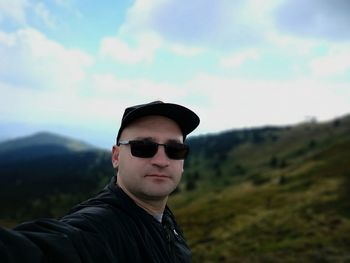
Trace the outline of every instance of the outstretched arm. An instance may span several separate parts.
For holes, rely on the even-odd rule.
[[[86,221],[78,214],[68,222],[61,221],[53,219],[42,219],[21,224],[11,230],[0,228],[0,262],[4,263],[11,262],[31,263],[38,262],[65,262],[69,263],[90,262],[110,262],[112,255],[107,255],[108,247],[98,231],[97,231]]]

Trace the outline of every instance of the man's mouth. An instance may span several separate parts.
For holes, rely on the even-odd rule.
[[[158,179],[165,178],[171,178],[169,176],[161,174],[149,174],[144,177],[160,178]]]

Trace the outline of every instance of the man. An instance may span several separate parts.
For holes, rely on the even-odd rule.
[[[183,143],[187,135],[193,131],[199,124],[199,118],[194,112],[180,105],[156,101],[150,103],[130,107],[126,109],[123,115],[115,146],[112,150],[112,164],[117,173],[108,186],[95,197],[84,202],[72,209],[70,213],[59,220],[51,219],[43,219],[21,224],[12,230],[0,229],[0,262],[124,262],[175,262],[191,262],[191,253],[176,222],[172,213],[166,205],[169,194],[176,188],[180,181],[183,170],[184,160],[188,153],[188,146]]]

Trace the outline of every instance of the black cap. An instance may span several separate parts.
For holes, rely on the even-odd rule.
[[[137,105],[126,108],[123,115],[120,128],[119,129],[117,137],[117,143],[123,130],[127,126],[133,121],[141,117],[152,115],[157,115],[164,116],[173,120],[178,124],[183,134],[183,138],[185,141],[186,136],[194,130],[199,124],[200,120],[198,116],[194,112],[187,108],[183,106],[177,104],[169,103],[165,103],[161,101],[156,101],[145,104]]]

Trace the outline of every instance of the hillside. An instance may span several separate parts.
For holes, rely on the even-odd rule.
[[[183,188],[193,189],[190,193],[183,192],[172,197],[170,203],[183,227],[195,255],[194,262],[348,262],[350,255],[350,162],[350,116],[325,123],[306,123],[292,127],[276,128],[266,128],[226,132],[216,137],[211,135],[198,138],[194,138],[195,152],[186,170],[187,181]]]
[[[350,116],[345,116],[328,122],[321,123],[311,122],[285,127],[261,127],[237,130],[229,130],[221,133],[190,137],[188,141],[191,147],[190,155],[185,164],[184,178],[178,190],[171,196],[169,203],[183,228],[193,252],[193,263],[229,262],[348,262],[350,257],[350,162]],[[96,150],[88,150],[41,157],[14,166],[25,181],[18,180],[3,184],[0,193],[1,223],[10,226],[16,222],[40,216],[61,216],[74,204],[86,198],[102,187],[109,179],[113,172],[110,162],[110,153]],[[0,170],[1,178],[8,172],[4,173]]]
[[[0,143],[0,220],[13,221],[27,220],[36,217],[59,216],[71,206],[83,200],[100,189],[107,180],[107,174],[111,177],[113,173],[110,162],[110,153],[93,147],[83,142],[70,138],[50,133],[40,133],[25,137]]]
[[[40,132],[32,135],[14,139],[0,142],[0,162],[4,163],[9,162],[13,160],[22,160],[25,155],[25,159],[30,159],[38,157],[59,154],[63,154],[71,152],[84,151],[92,150],[97,148],[86,143],[64,136],[56,134],[45,132]]]

